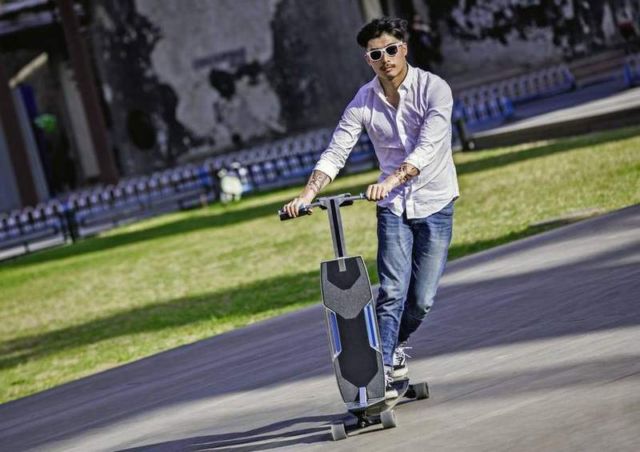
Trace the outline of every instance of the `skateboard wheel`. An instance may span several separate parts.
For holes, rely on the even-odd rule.
[[[393,428],[396,427],[397,423],[396,414],[395,416],[395,411],[391,409],[384,411],[380,414],[381,423],[385,429],[389,428]]]
[[[346,429],[344,423],[341,423],[337,424],[332,424],[331,427],[331,431],[332,439],[335,441],[346,439],[347,437]]]
[[[415,393],[415,398],[418,400],[429,398],[429,391],[428,386],[426,382],[422,382],[412,386]]]

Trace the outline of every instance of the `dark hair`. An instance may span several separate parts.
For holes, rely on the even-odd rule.
[[[369,40],[377,38],[386,33],[391,35],[402,41],[407,41],[408,37],[408,24],[406,20],[397,18],[384,17],[374,19],[362,27],[357,36],[357,42],[361,47],[366,48]]]

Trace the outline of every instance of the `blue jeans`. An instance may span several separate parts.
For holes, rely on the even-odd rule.
[[[432,307],[438,284],[446,263],[448,250],[452,234],[454,200],[440,211],[425,218],[407,219],[405,215],[398,217],[387,208],[377,207],[378,254],[377,261],[380,285],[376,309],[382,344],[384,365],[391,366],[393,362],[393,353],[398,343],[405,342],[420,325]]]

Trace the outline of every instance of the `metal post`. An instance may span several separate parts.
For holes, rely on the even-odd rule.
[[[458,118],[455,122],[455,126],[457,130],[462,146],[463,151],[469,151],[475,149],[475,143],[468,133],[465,122],[463,118]]]
[[[67,48],[85,112],[100,171],[100,180],[105,183],[115,183],[119,179],[114,157],[108,146],[108,137],[105,120],[100,105],[98,92],[96,86],[96,81],[89,58],[89,53],[85,42],[80,32],[79,23],[74,11],[72,0],[56,0],[65,37]]]
[[[339,200],[331,198],[327,206],[331,233],[334,247],[335,257],[340,258],[347,257],[346,247],[340,212]],[[342,267],[345,266],[341,260],[340,270],[343,271]]]

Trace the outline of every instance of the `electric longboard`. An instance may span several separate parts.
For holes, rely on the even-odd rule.
[[[332,424],[331,431],[334,440],[346,439],[349,434],[382,424],[382,428],[391,428],[397,425],[394,407],[403,398],[425,399],[429,396],[427,383],[410,384],[407,378],[396,380],[393,385],[399,396],[391,399],[385,397],[384,367],[374,299],[367,270],[362,257],[347,255],[339,207],[351,205],[354,201],[366,199],[364,195],[354,196],[343,194],[337,196],[322,198],[300,210],[300,214],[308,214],[314,206],[328,211],[335,254],[335,259],[321,263],[321,287],[332,362],[340,394],[349,414],[339,422]],[[284,212],[280,210],[280,219],[285,220],[291,218]]]

